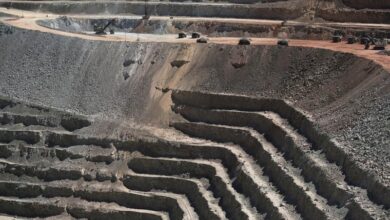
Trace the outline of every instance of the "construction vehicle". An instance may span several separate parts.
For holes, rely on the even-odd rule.
[[[332,42],[334,43],[338,43],[342,41],[343,35],[342,31],[338,30],[335,30],[332,36]]]
[[[277,41],[277,45],[284,46],[289,46],[289,41],[286,39],[280,39]]]
[[[356,37],[352,35],[348,35],[347,38],[347,43],[349,44],[353,44],[357,42],[357,37]]]
[[[94,24],[94,30],[95,34],[99,35],[103,35],[106,34],[106,30],[109,26],[114,24],[116,23],[116,19],[111,19],[107,24],[103,26],[104,25],[100,25]],[[110,31],[111,34],[114,34],[114,30],[112,28]]]
[[[252,40],[244,37],[240,39],[238,44],[241,45],[250,45],[250,41]]]
[[[208,43],[208,38],[204,37],[202,37],[196,40],[198,41],[195,42],[200,43]]]
[[[374,48],[372,49],[377,50],[385,50],[388,43],[388,39],[384,38],[379,38],[381,39],[376,39],[374,43]]]
[[[178,35],[178,38],[186,38],[187,36],[188,35],[184,32],[180,32]]]
[[[193,39],[200,38],[201,34],[197,32],[193,32],[191,35]]]
[[[374,42],[374,48],[372,49],[377,50],[385,50],[386,47],[388,43],[387,34],[386,32],[380,31],[381,32],[376,32],[375,34],[375,38],[373,44]]]
[[[332,38],[332,42],[334,43],[338,43],[342,41],[342,36],[337,35],[333,35]]]
[[[360,44],[364,45],[368,43],[366,42],[370,43],[371,41],[371,40],[368,36],[364,36],[360,38]]]

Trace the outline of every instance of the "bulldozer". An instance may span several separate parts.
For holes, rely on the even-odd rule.
[[[102,35],[106,34],[106,29],[111,25],[115,24],[117,20],[118,19],[111,19],[107,24],[103,26],[104,25],[99,25],[95,24],[94,27],[94,31],[96,35]],[[114,34],[115,33],[113,29],[111,29],[110,32],[112,34]]]

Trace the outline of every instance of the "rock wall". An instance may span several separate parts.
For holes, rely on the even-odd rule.
[[[74,3],[52,2],[0,2],[0,7],[10,7],[18,9],[38,11],[50,13],[65,14],[126,14],[145,15],[145,5],[148,15],[167,16],[179,16],[202,17],[242,18],[261,19],[295,19],[303,15],[303,7],[286,7],[283,5],[277,5],[272,7],[268,6],[258,5],[254,6],[241,4],[208,4],[186,3],[175,3],[153,2],[149,2],[146,4],[142,2],[78,2]]]
[[[369,166],[380,176],[386,175],[376,164],[381,163],[385,164],[386,153],[388,120],[386,116],[390,111],[389,102],[390,74],[371,61],[355,57],[351,54],[339,53],[321,49],[269,46],[242,46],[203,44],[136,43],[90,41],[38,32],[16,29],[15,33],[0,36],[0,51],[7,51],[0,53],[0,94],[14,98],[65,110],[110,119],[130,120],[138,123],[164,127],[168,125],[171,109],[170,88],[189,90],[242,94],[258,97],[268,97],[285,99],[312,115],[315,122],[332,137],[345,144],[363,162],[370,158]]]
[[[386,0],[377,0],[373,1],[361,0],[343,0],[343,3],[348,6],[352,8],[361,9],[367,8],[376,9],[390,9],[390,1]]]

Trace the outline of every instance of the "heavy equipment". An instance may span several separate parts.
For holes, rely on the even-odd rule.
[[[191,35],[193,39],[200,38],[201,34],[197,32],[193,32]]]
[[[208,43],[208,38],[204,37],[200,37],[202,38],[198,38],[196,42],[199,43]]]
[[[111,19],[107,24],[103,26],[103,25],[94,24],[94,30],[95,34],[100,35],[106,34],[106,29],[111,25],[115,24],[117,20],[118,19]],[[114,30],[112,28],[110,31],[111,34],[114,34]]]
[[[241,45],[250,45],[250,43],[251,39],[244,37],[240,39],[238,44]]]
[[[357,37],[352,35],[348,35],[347,38],[347,42],[348,44],[352,44],[356,43],[358,39],[357,38]]]
[[[178,32],[178,38],[186,38],[187,36],[188,35],[184,32],[180,32],[179,34]]]
[[[377,50],[385,50],[388,43],[388,39],[384,38],[379,38],[375,40],[374,43],[374,48],[372,49]]]
[[[371,39],[367,36],[362,36],[360,39],[360,44],[364,45],[371,42]]]
[[[289,46],[289,41],[286,39],[280,39],[277,41],[277,45],[284,46]]]
[[[386,32],[377,32],[375,35],[374,44],[374,48],[372,49],[377,50],[385,50],[388,43],[388,39],[386,38],[387,36]]]
[[[342,41],[343,35],[342,31],[338,30],[335,30],[332,36],[332,41],[333,43],[337,43]]]

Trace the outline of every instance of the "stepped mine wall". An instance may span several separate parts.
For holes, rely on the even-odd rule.
[[[78,113],[112,119],[130,120],[138,123],[164,127],[168,126],[171,110],[170,88],[189,90],[242,94],[257,97],[279,98],[287,100],[294,106],[304,110],[323,131],[350,149],[362,163],[371,157],[370,167],[380,176],[387,175],[376,164],[385,163],[386,147],[389,143],[388,134],[390,103],[390,75],[378,65],[371,61],[349,54],[320,49],[292,47],[264,46],[249,46],[206,44],[176,44],[164,43],[91,41],[39,32],[16,29],[13,34],[0,36],[0,51],[6,51],[0,53],[0,94],[6,96]]]

